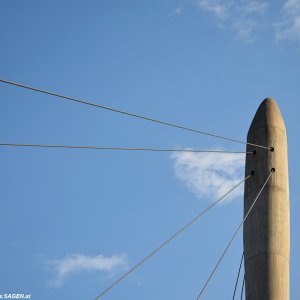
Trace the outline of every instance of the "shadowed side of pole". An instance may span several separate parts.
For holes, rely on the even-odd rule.
[[[288,171],[287,150],[286,129],[279,109],[276,103],[273,99],[268,98],[263,101],[258,109],[250,127],[247,138],[247,142],[274,147],[274,151],[262,149],[256,149],[248,144],[247,151],[257,150],[255,155],[247,155],[246,162],[246,175],[254,170],[254,175],[245,183],[244,202],[244,214],[247,212],[252,203],[255,196],[260,189],[266,179],[272,168],[276,169],[244,225],[244,246],[245,270],[246,300],[289,300],[289,267],[290,245],[290,211],[289,204]]]

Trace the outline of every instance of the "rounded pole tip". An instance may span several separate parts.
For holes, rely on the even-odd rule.
[[[263,100],[258,109],[258,111],[261,111],[267,114],[271,114],[281,116],[280,110],[276,102],[273,98],[269,97],[268,97]]]
[[[276,102],[273,98],[269,97],[266,97],[261,103],[257,111],[257,112],[264,113],[264,114],[268,113],[272,111],[273,114],[279,114],[280,116],[280,111],[278,106]]]
[[[273,98],[269,97],[263,100],[260,105],[254,117],[250,127],[249,129],[248,136],[249,138],[250,132],[251,132],[263,127],[270,127],[268,126],[279,127],[285,129],[285,127],[280,110],[276,102]],[[270,145],[270,147],[273,146],[274,145]],[[271,148],[270,149],[272,152]]]
[[[266,97],[263,101],[269,102],[269,101],[273,102],[272,101],[276,102],[275,101],[272,97]]]
[[[264,99],[261,104],[262,105],[277,107],[278,109],[278,106],[275,100],[273,99],[275,98],[269,97],[268,97]]]

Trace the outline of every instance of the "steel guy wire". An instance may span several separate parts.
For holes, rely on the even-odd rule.
[[[96,296],[95,300],[99,300],[101,298],[114,287],[123,280],[131,273],[144,263],[146,261],[158,252],[165,246],[169,243],[189,227],[194,223],[207,212],[217,204],[224,198],[239,186],[252,176],[252,174],[250,174],[241,181],[222,196],[197,215],[182,227],[174,234],[167,239],[167,240],[162,243],[156,248],[142,259],[124,274],[116,280],[99,294],[100,295]]]
[[[238,272],[236,281],[233,295],[232,300],[234,300],[235,296],[238,283],[241,269],[242,263],[244,258],[244,254],[243,252],[241,259]]]
[[[244,289],[245,283],[245,275],[244,275],[242,287],[241,293],[240,300],[242,300],[243,296]]]
[[[252,210],[259,197],[270,178],[274,170],[272,169],[269,174],[269,175],[266,180],[258,194],[243,219],[234,233],[231,239],[227,245],[225,249],[217,263],[212,271],[209,276],[203,287],[198,295],[196,299],[199,300],[201,296],[204,292],[209,282],[220,264],[228,250],[233,241],[234,240],[245,221]]]
[[[63,99],[79,103],[114,112],[133,117],[160,124],[173,127],[184,130],[192,132],[217,138],[234,142],[253,146],[269,150],[272,148],[265,146],[259,145],[247,142],[242,141],[208,132],[198,130],[180,125],[164,121],[133,113],[110,107],[83,100],[68,96],[48,91],[33,87],[18,83],[3,79],[0,79],[0,82],[11,85],[34,91],[45,94],[57,97]]]
[[[0,146],[5,147],[23,147],[46,148],[56,148],[75,149],[79,149],[102,150],[108,150],[131,151],[140,151],[163,152],[179,152],[202,153],[209,153],[232,154],[254,154],[254,152],[250,151],[246,152],[240,151],[234,151],[212,150],[208,150],[186,149],[174,149],[152,148],[139,148],[117,147],[108,147],[96,146],[68,145],[46,144],[34,144],[12,143],[0,143]]]

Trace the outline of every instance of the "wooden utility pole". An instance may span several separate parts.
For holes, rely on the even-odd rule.
[[[255,155],[247,155],[246,162],[246,177],[252,170],[255,174],[245,183],[244,202],[244,214],[247,212],[257,194],[266,180],[272,168],[276,169],[244,224],[243,240],[244,244],[245,274],[246,300],[289,300],[289,268],[290,246],[290,218],[287,151],[286,128],[279,109],[276,103],[273,99],[268,98],[263,101],[258,109],[248,132],[247,141],[251,143],[270,147],[274,147],[274,151],[247,145],[247,151],[257,150]]]

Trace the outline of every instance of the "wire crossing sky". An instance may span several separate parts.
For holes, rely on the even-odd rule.
[[[27,89],[45,94],[68,100],[79,103],[103,109],[122,114],[152,122],[181,129],[188,131],[194,132],[200,134],[207,135],[212,137],[230,141],[238,143],[247,144],[252,146],[269,150],[271,148],[266,146],[249,143],[242,141],[222,136],[211,133],[198,130],[179,125],[172,123],[167,122],[135,114],[110,107],[105,106],[83,100],[77,99],[72,97],[59,94],[43,90],[18,83],[2,79],[0,79],[0,82]]]
[[[242,286],[240,298],[240,300],[242,300],[243,296],[244,289],[245,283],[245,274],[244,276]]]
[[[139,267],[145,262],[158,252],[164,247],[168,244],[192,225],[197,221],[206,213],[212,208],[214,207],[228,195],[232,192],[238,187],[252,176],[252,174],[250,174],[247,176],[241,181],[218,199],[205,209],[202,211],[195,217],[188,222],[182,227],[174,234],[156,248],[135,265],[127,272],[119,278],[109,286],[96,297],[95,300],[97,300],[104,296],[107,293],[119,283],[123,280],[131,273]]]
[[[232,300],[236,299],[235,298],[237,287],[239,281],[241,269],[244,257],[244,253],[243,252],[241,259],[239,267],[237,276],[235,284],[234,289]]]
[[[265,182],[258,193],[252,204],[247,212],[244,217],[240,224],[239,224],[232,237],[228,243],[226,247],[218,261],[210,274],[208,278],[197,297],[197,300],[199,300],[203,294],[213,276],[226,254],[232,243],[236,237],[253,208],[256,203],[269,180],[273,172],[276,172],[272,169],[269,174]]]
[[[79,149],[102,150],[108,150],[131,151],[138,151],[161,152],[176,152],[199,153],[211,153],[234,154],[254,154],[254,152],[252,151],[243,152],[241,151],[231,151],[213,150],[209,150],[187,149],[171,149],[149,148],[135,148],[115,147],[111,147],[89,146],[84,146],[64,145],[60,145],[38,144],[28,144],[6,143],[0,143],[0,146],[15,147],[22,147],[45,148],[56,148],[75,149]]]

